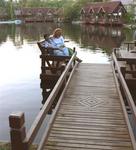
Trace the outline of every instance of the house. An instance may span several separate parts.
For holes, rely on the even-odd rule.
[[[62,19],[63,15],[62,17],[63,13],[63,10],[58,8],[46,8],[42,7],[38,8],[34,8],[26,7],[28,8],[24,8],[16,9],[14,13],[15,13],[16,18],[19,19],[24,20],[26,22],[50,22],[57,21],[61,19]]]
[[[114,1],[112,2],[103,2],[89,3],[81,9],[81,19],[83,23],[95,24],[106,25],[122,25],[123,23],[123,21],[122,16],[127,12],[123,5],[120,1]]]

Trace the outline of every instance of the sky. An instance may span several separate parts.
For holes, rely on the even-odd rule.
[[[128,4],[132,2],[134,0],[119,0],[124,4]],[[120,1],[118,0],[111,0],[114,1]]]
[[[120,1],[124,4],[128,4],[132,2],[133,0],[110,0],[113,1]],[[12,0],[14,1],[16,0]],[[136,0],[134,0],[135,2]],[[76,1],[77,0],[75,0],[75,1]]]

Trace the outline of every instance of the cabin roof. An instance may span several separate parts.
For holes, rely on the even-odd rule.
[[[92,9],[93,9],[95,13],[99,13],[100,10],[102,10],[106,13],[112,14],[110,13],[115,13],[119,12],[120,8],[123,12],[127,12],[126,11],[122,3],[120,2],[122,1],[114,1],[110,2],[101,2],[93,3],[89,3],[81,9],[84,10],[85,13],[89,13],[91,8]]]
[[[48,14],[49,13],[53,14],[57,14],[61,11],[57,8],[49,8],[41,7],[37,8],[25,7],[26,8],[21,8],[15,11],[20,11],[20,15],[27,15],[31,13],[33,15],[38,14],[36,13]]]

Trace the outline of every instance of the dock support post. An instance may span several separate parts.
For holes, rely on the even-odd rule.
[[[76,49],[74,46],[73,51],[75,54]],[[76,61],[75,60],[75,58],[73,63],[75,66]]]
[[[11,144],[11,149],[14,150],[28,150],[28,146],[25,142],[25,145],[23,142],[26,136],[26,130],[24,125],[25,121],[25,117],[23,112],[16,112],[18,113],[14,113],[10,114],[9,119],[10,132]]]
[[[120,67],[121,72],[125,80],[125,76],[126,68],[125,67]]]

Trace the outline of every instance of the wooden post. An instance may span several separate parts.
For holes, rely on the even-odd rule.
[[[134,42],[134,46],[136,46],[136,39]]]
[[[74,54],[76,50],[74,46],[73,50]],[[75,62],[76,63],[75,58],[73,63],[75,66]]]
[[[45,62],[45,58],[41,58],[41,69],[42,73],[46,73],[46,71],[45,68],[46,70],[45,66],[46,68]]]
[[[26,132],[25,127],[24,125],[25,121],[24,113],[22,112],[16,112],[18,113],[14,113],[10,114],[9,118],[10,134],[11,142],[11,146],[12,150],[28,150],[28,144],[25,143],[25,145],[23,142],[26,136]]]
[[[125,67],[120,67],[121,72],[125,80],[125,76],[126,68]]]

